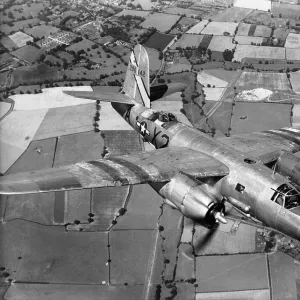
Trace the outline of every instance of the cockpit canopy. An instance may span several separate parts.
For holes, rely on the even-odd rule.
[[[153,122],[157,120],[164,123],[168,122],[175,121],[177,120],[176,116],[172,113],[163,111],[159,111],[151,109],[149,109],[143,113],[142,116]]]
[[[287,209],[290,209],[295,207],[300,206],[300,196],[298,192],[293,186],[286,184],[281,184],[275,192],[271,200],[282,206]]]

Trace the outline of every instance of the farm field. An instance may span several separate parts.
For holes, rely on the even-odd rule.
[[[192,65],[183,64],[179,63],[180,64],[173,64],[167,69],[166,70],[167,73],[179,73],[183,71],[183,72],[187,71],[191,71]]]
[[[221,292],[197,293],[196,292],[196,296],[195,300],[212,299],[221,300],[234,300],[245,299],[266,300],[270,300],[270,293],[269,289],[262,289],[258,290],[252,289],[250,290],[237,291]]]
[[[9,36],[9,37],[18,47],[22,47],[25,46],[28,41],[33,41],[33,38],[30,36],[24,33],[19,31]]]
[[[258,131],[274,129],[282,128],[291,126],[290,119],[292,104],[264,103],[254,103],[256,104],[245,102],[237,102],[233,109],[233,114],[231,122],[231,134],[250,133]],[[246,119],[241,119],[241,117],[246,117]]]
[[[144,17],[144,18],[148,16],[150,12],[148,11],[132,10],[124,9],[124,10],[114,15],[117,17],[122,16],[128,16],[126,15],[133,16]]]
[[[151,8],[155,8],[157,6],[157,2],[151,2],[151,0],[135,0],[131,2],[136,6],[136,5],[140,4],[143,10],[150,10]]]
[[[300,7],[299,5],[295,5],[283,3],[273,3],[272,8],[272,13],[277,17],[281,14],[283,18],[295,19],[299,17],[300,13]]]
[[[261,11],[257,10],[255,10],[247,16],[243,21],[252,24],[259,24],[271,27],[274,25],[276,27],[284,27],[286,26],[286,22],[290,20],[289,19],[283,18],[279,18],[275,16],[272,18],[270,13],[268,12]],[[263,2],[265,1],[260,1]],[[257,0],[259,1],[261,0]]]
[[[235,48],[235,44],[232,43],[232,37],[224,36],[213,36],[213,37],[208,47],[208,49],[209,49],[213,51],[223,52],[227,49],[231,50]]]
[[[57,54],[62,60],[66,60],[68,63],[72,63],[72,62],[74,58],[74,56],[64,51],[60,51],[62,52],[58,52]]]
[[[94,131],[93,121],[96,111],[94,102],[93,103],[85,104],[54,108],[49,109],[44,119],[36,133],[33,140],[39,140],[53,137],[60,136],[75,134],[82,132]]]
[[[244,36],[240,35],[242,36],[235,36],[235,41],[239,42],[238,43],[238,44],[245,45],[251,45],[251,43],[257,44],[261,45],[264,39],[263,37],[248,36]]]
[[[300,72],[298,71],[296,72],[291,72],[290,75],[290,80],[292,87],[293,91],[297,93],[300,93]]]
[[[55,33],[59,30],[57,27],[55,27],[47,25],[39,25],[41,26],[36,26],[32,28],[28,28],[24,29],[25,32],[30,35],[37,38],[41,38],[48,37],[50,34]]]
[[[86,48],[91,48],[91,47],[96,44],[95,43],[87,39],[83,39],[83,40],[70,46],[65,49],[68,51],[74,51],[76,52],[82,49],[86,51],[88,49]]]
[[[0,172],[3,174],[8,170],[23,153],[29,145],[46,114],[48,109],[40,109],[42,110],[26,111],[14,111],[9,114],[1,121],[0,126],[0,137],[1,157]]]
[[[52,82],[61,80],[62,78],[62,73],[57,70],[59,69],[54,67],[50,67],[45,64],[36,64],[36,65],[29,67],[20,67],[14,70],[12,74],[14,79],[13,84],[15,86],[21,85],[25,83],[30,84],[42,83],[47,80]]]
[[[276,47],[266,47],[247,45],[238,45],[237,44],[236,49],[234,56],[234,60],[239,61],[240,61],[244,58],[253,58],[272,59],[280,59],[284,60],[285,58],[285,50],[284,48]]]
[[[183,34],[180,39],[171,46],[171,49],[175,49],[178,47],[182,49],[184,49],[188,47],[195,48],[197,48],[200,44],[203,38],[203,35],[197,35],[187,34]]]
[[[212,87],[214,86],[218,88],[221,87],[227,87],[228,82],[220,79],[216,77],[209,74],[205,71],[200,71],[202,72],[198,73],[197,78],[198,82],[204,86],[205,87],[207,87],[208,84],[212,86]]]
[[[206,96],[205,97],[206,100],[215,101],[219,101],[221,98],[223,94],[226,89],[226,88],[219,87],[211,88],[204,87],[203,90],[204,91]]]
[[[23,47],[10,53],[12,55],[16,57],[21,60],[25,61],[31,64],[35,63],[40,57],[43,53],[43,51],[35,47],[30,45],[27,45]]]
[[[286,39],[285,46],[285,48],[300,48],[300,34],[290,33],[289,33]]]
[[[166,14],[160,13],[152,13],[154,14],[148,16],[145,21],[140,24],[140,26],[142,26],[144,28],[156,27],[157,30],[161,32],[165,32],[171,29],[171,27],[182,17],[175,15]]]
[[[181,15],[181,16],[185,15],[186,17],[199,16],[203,15],[203,11],[191,9],[187,8],[187,9],[176,7],[170,7],[165,10],[165,13],[170,14],[177,15]]]
[[[289,29],[281,28],[277,28],[274,30],[273,37],[275,38],[284,40],[286,39],[288,35],[290,30]]]
[[[251,27],[251,24],[241,23],[238,26],[238,30],[236,34],[236,38],[238,36],[248,36],[249,31]]]
[[[152,72],[156,73],[160,68],[161,64],[161,60],[157,59],[159,58],[159,52],[151,48],[145,48],[148,54],[149,58],[149,68],[150,72]],[[124,71],[126,71],[126,69],[124,66]]]
[[[195,25],[186,32],[186,33],[193,34],[200,34],[203,29],[205,26],[206,25],[208,24],[208,20],[203,20],[201,21],[197,24]]]
[[[27,27],[30,25],[34,26],[40,23],[40,21],[38,18],[35,18],[31,19],[14,22],[12,27],[6,24],[1,24],[1,32],[2,32],[7,35],[13,32],[15,32]]]
[[[219,35],[223,36],[224,34],[224,32],[228,32],[230,36],[233,36],[235,30],[238,25],[237,23],[229,22],[209,22],[206,27],[202,30],[201,34],[208,34]]]
[[[63,60],[59,58],[57,58],[52,55],[46,55],[44,62],[46,62],[44,63],[48,62],[52,63],[54,65],[59,64],[56,66],[62,66],[63,64]]]
[[[255,30],[254,35],[256,37],[270,37],[271,35],[272,29],[269,27],[261,25],[257,25]]]
[[[182,17],[184,18],[181,18],[177,25],[170,33],[172,33],[174,29],[179,31],[181,33],[186,32],[188,28],[190,28],[194,26],[195,24],[199,23],[199,20],[197,19],[186,17]]]
[[[143,46],[149,48],[153,48],[159,51],[161,50],[162,51],[173,41],[176,36],[172,35],[164,34],[157,32],[155,32],[148,40],[147,42],[143,44]]]
[[[9,50],[11,50],[15,48],[15,49],[18,48],[17,44],[16,44],[8,37],[3,37],[0,42],[1,42],[2,45]]]
[[[256,10],[267,11],[271,10],[271,1],[267,0],[262,1],[260,0],[254,0],[250,1],[246,0],[238,0],[234,3],[234,7],[238,7],[251,9]]]
[[[295,60],[300,60],[300,48],[295,49],[289,48],[287,48],[286,51],[286,59],[288,60],[297,61]]]
[[[282,73],[273,73],[267,72],[269,73],[247,72],[243,72],[239,78],[236,82],[235,85],[239,91],[242,90],[249,90],[258,88],[262,88],[267,89],[273,91],[277,90],[286,91],[291,91],[290,85],[287,77],[286,74]]]
[[[218,69],[210,68],[212,69],[205,70],[205,73],[211,76],[213,76],[229,83],[234,77],[238,73],[235,71],[230,71],[223,69]]]
[[[254,10],[250,9],[239,7],[231,7],[211,17],[212,21],[221,22],[240,22],[248,15]]]
[[[24,16],[27,20],[30,16],[36,17],[40,11],[44,10],[44,9],[49,6],[44,3],[28,3],[28,5],[14,5],[10,7],[11,8],[5,10],[6,13],[12,12],[15,20]],[[21,12],[19,11],[21,8]],[[1,17],[2,19],[2,15],[1,13]]]

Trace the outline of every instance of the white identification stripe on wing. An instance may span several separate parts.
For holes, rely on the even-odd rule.
[[[300,133],[300,129],[292,128],[288,127],[286,128],[282,128],[282,129],[293,132],[298,133]]]
[[[268,132],[272,132],[284,135],[288,137],[290,137],[294,138],[298,140],[300,140],[300,136],[292,135],[294,134],[289,134],[288,132],[277,130],[273,129],[275,130],[268,130]]]

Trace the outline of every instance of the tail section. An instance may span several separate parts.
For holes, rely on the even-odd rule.
[[[140,45],[136,45],[133,52],[132,52],[130,57],[125,79],[123,87],[123,92],[134,99],[137,102],[145,106],[146,107],[150,108],[150,90],[149,67],[149,60],[148,55],[144,47]]]

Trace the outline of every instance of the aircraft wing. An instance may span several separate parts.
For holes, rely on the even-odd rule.
[[[0,194],[22,194],[69,190],[87,188],[93,188],[115,186],[121,186],[135,184],[161,182],[168,182],[176,172],[183,172],[197,178],[217,176],[225,176],[230,172],[224,164],[210,156],[203,153],[185,148],[165,148],[154,151],[133,153],[135,154],[110,157],[93,161],[82,162],[57,168],[47,169],[29,172],[14,174],[0,177]]]
[[[219,138],[220,141],[235,149],[249,154],[249,156],[255,157],[264,163],[275,161],[279,158],[283,151],[294,153],[300,151],[300,128],[285,128],[256,132],[249,134],[240,134],[227,138]]]
[[[133,105],[134,103],[131,97],[125,94],[123,94],[112,92],[105,92],[87,91],[63,91],[65,94],[79,98],[87,99],[104,101],[111,102],[115,102],[129,104]]]

